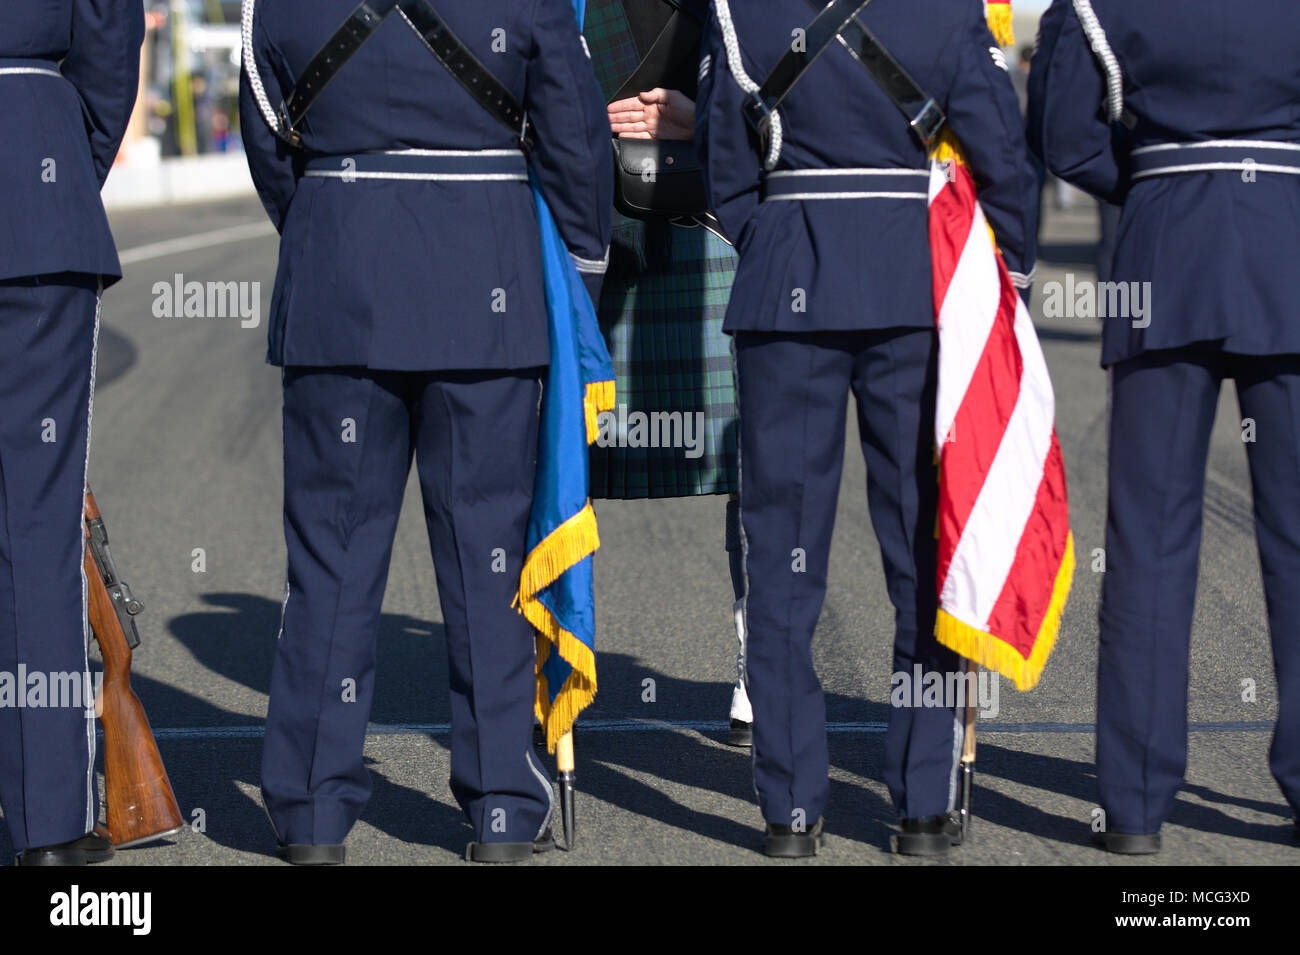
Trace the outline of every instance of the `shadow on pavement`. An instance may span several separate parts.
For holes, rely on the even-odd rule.
[[[722,732],[583,732],[580,719],[577,735],[579,790],[628,812],[730,845],[755,849],[762,834],[749,751],[725,746]],[[192,822],[201,808],[207,838],[234,850],[272,854],[276,841],[258,795],[262,740],[236,737],[227,739],[164,739],[161,748],[185,818]],[[1020,751],[983,740],[978,749],[975,819],[1067,844],[1086,844],[1089,820],[1065,817],[978,785],[979,776],[989,776],[1096,804],[1096,780],[1091,762]],[[210,610],[178,616],[170,622],[171,633],[210,671],[263,695],[268,689],[281,605],[275,601],[247,594],[223,593],[203,597]],[[388,613],[381,618],[373,723],[444,723],[449,720],[446,660],[441,647],[442,625]],[[726,709],[730,684],[687,680],[664,674],[629,655],[608,652],[599,654],[602,692],[583,718],[719,722]],[[439,846],[459,855],[470,832],[457,807],[427,792],[391,781],[370,758],[374,791],[362,821],[404,843]],[[1210,804],[1230,805],[1287,819],[1285,805],[1232,797],[1195,785],[1185,787],[1169,822],[1192,829],[1273,843],[1289,840],[1285,826],[1241,821]],[[864,785],[832,778],[827,814],[830,835],[888,850],[896,815],[888,800]],[[139,674],[132,680],[156,727],[260,727],[260,720]],[[872,781],[882,777],[883,733],[830,734],[832,771]],[[650,780],[726,795],[754,807],[742,818],[732,818],[686,805]],[[832,693],[825,696],[829,719],[875,723],[889,719],[887,704]],[[654,680],[656,703],[641,701],[646,678]],[[11,854],[7,834],[0,826],[0,859]],[[446,735],[430,737],[445,750]]]

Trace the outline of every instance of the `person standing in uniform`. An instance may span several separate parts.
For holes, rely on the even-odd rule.
[[[615,213],[610,265],[599,302],[599,317],[616,370],[618,402],[627,414],[678,414],[693,427],[698,415],[702,428],[689,447],[635,445],[611,430],[611,439],[593,446],[591,454],[591,496],[598,499],[658,499],[727,494],[724,536],[734,597],[733,611],[740,647],[730,709],[729,743],[743,747],[751,741],[752,711],[739,673],[744,645],[740,605],[745,591],[740,552],[734,380],[730,343],[721,328],[737,259],[731,245],[695,219],[659,217],[631,218]],[[679,74],[655,78],[664,85],[616,98],[657,43],[697,38],[708,13],[708,0],[592,0],[587,9],[585,34],[608,107],[612,133],[628,139],[693,140],[699,44],[660,59],[679,65]],[[665,33],[673,14],[691,19],[690,30]]]
[[[100,194],[127,127],[137,91],[144,18],[139,0],[51,0],[40,4],[5,4],[0,10],[0,138],[0,389],[0,673],[15,681],[18,674],[73,674],[84,691],[89,689],[83,515],[101,291],[122,277]],[[94,829],[98,818],[94,716],[83,700],[72,706],[19,707],[13,699],[0,704],[0,801],[20,865],[100,862],[112,855],[112,842]]]
[[[824,700],[810,648],[826,590],[829,553],[844,452],[846,397],[853,392],[866,467],[868,502],[896,612],[894,670],[907,675],[959,673],[962,664],[933,637],[937,604],[935,526],[938,489],[933,440],[938,358],[927,223],[929,168],[926,149],[876,80],[837,42],[816,59],[779,107],[782,138],[760,143],[744,117],[747,90],[759,87],[820,10],[818,4],[792,0],[756,5],[716,0],[700,83],[697,131],[713,208],[741,253],[724,329],[735,335],[740,419],[741,510],[746,576],[746,681],[754,712],[754,778],[766,830],[764,852],[778,856],[813,856],[821,842],[829,784]],[[858,18],[942,109],[966,152],[982,202],[1014,280],[1027,296],[1034,255],[1037,180],[1026,151],[1015,92],[980,4],[943,0],[874,0]],[[885,779],[902,820],[898,851],[911,854],[943,854],[961,833],[952,819],[962,724],[951,706],[893,708],[885,743]]]
[[[416,457],[446,634],[451,692],[451,787],[474,832],[466,857],[476,861],[517,861],[549,847],[553,784],[531,748],[535,654],[533,628],[510,606],[517,591],[535,475],[540,389],[549,351],[540,231],[527,170],[532,169],[593,298],[597,297],[609,240],[612,176],[608,123],[570,0],[496,0],[438,5],[450,31],[527,112],[528,126],[509,130],[454,78],[414,26],[433,6],[373,2],[360,16],[389,12],[297,124],[301,148],[285,143],[277,109],[354,6],[354,0],[245,0],[241,125],[255,184],[282,238],[270,323],[270,362],[283,367],[287,587],[267,719],[261,790],[285,859],[306,865],[343,862],[343,843],[372,789],[362,755],[373,690],[377,632],[393,538],[412,457]]]
[[[1030,145],[1055,174],[1122,210],[1110,279],[1146,300],[1141,312],[1106,319],[1100,362],[1110,373],[1109,488],[1105,576],[1101,600],[1097,711],[1097,772],[1106,827],[1101,840],[1109,851],[1130,854],[1154,854],[1186,770],[1189,656],[1208,448],[1222,381],[1235,379],[1251,473],[1257,536],[1280,700],[1269,764],[1290,806],[1300,816],[1300,303],[1295,295],[1300,248],[1300,6],[1257,0],[1173,0],[1135,4],[1114,0],[1056,1],[1044,16],[1031,75]]]

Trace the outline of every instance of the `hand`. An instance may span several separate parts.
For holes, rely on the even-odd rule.
[[[679,91],[657,88],[611,104],[607,106],[612,132],[623,138],[674,140],[692,141],[694,137],[695,103]]]

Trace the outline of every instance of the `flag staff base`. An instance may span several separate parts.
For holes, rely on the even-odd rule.
[[[970,831],[972,798],[976,745],[976,729],[977,711],[974,703],[969,699],[970,688],[968,684],[967,691],[968,695],[965,703],[963,745],[960,766],[960,798],[958,813],[963,844],[968,840]],[[978,674],[979,668],[977,664],[966,661],[968,671]]]
[[[971,798],[974,774],[973,763],[967,763],[963,762],[961,768],[961,778],[960,801],[958,813],[962,839],[963,844],[969,840],[971,811]]]
[[[556,760],[558,773],[561,821],[566,851],[570,851],[574,848],[575,832],[575,785],[573,731],[569,730],[556,742]]]

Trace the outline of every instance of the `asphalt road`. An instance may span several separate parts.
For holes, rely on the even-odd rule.
[[[116,214],[114,226],[128,276],[107,294],[90,474],[124,574],[147,606],[133,680],[153,723],[184,814],[194,825],[169,842],[121,853],[114,864],[273,864],[274,839],[258,794],[260,738],[283,586],[279,371],[264,364],[266,323],[245,329],[237,319],[157,318],[154,283],[184,280],[260,282],[262,315],[269,305],[278,243],[254,200]],[[578,731],[579,840],[574,852],[549,853],[534,864],[764,863],[748,753],[723,743],[735,654],[721,499],[597,503],[603,547],[597,559],[599,696]],[[1039,687],[1022,695],[1002,681],[998,713],[981,723],[973,841],[953,853],[950,864],[1127,864],[1087,844],[1096,791],[1092,765],[1099,574],[1092,570],[1094,548],[1103,546],[1105,500],[1106,379],[1098,366],[1099,322],[1058,318],[1038,325],[1058,395],[1057,424],[1067,464],[1079,567],[1059,643]],[[1290,813],[1265,765],[1276,701],[1238,408],[1226,387],[1210,459],[1206,525],[1190,674],[1191,745],[1187,782],[1165,831],[1165,851],[1137,865],[1298,863],[1300,848],[1290,840]],[[470,834],[448,790],[447,676],[434,576],[414,484],[397,535],[381,630],[377,697],[366,755],[375,783],[373,799],[348,842],[351,863],[456,863]],[[865,478],[852,416],[828,593],[814,652],[827,696],[832,774],[828,847],[812,864],[930,865],[889,854],[893,811],[880,777],[893,619],[865,501]],[[1096,217],[1084,203],[1069,213],[1050,211],[1038,283],[1091,274]],[[1255,681],[1256,701],[1243,703],[1242,680]],[[654,702],[642,702],[646,679],[654,680]],[[197,547],[207,560],[204,573],[193,569]],[[11,854],[0,828],[0,857]]]

